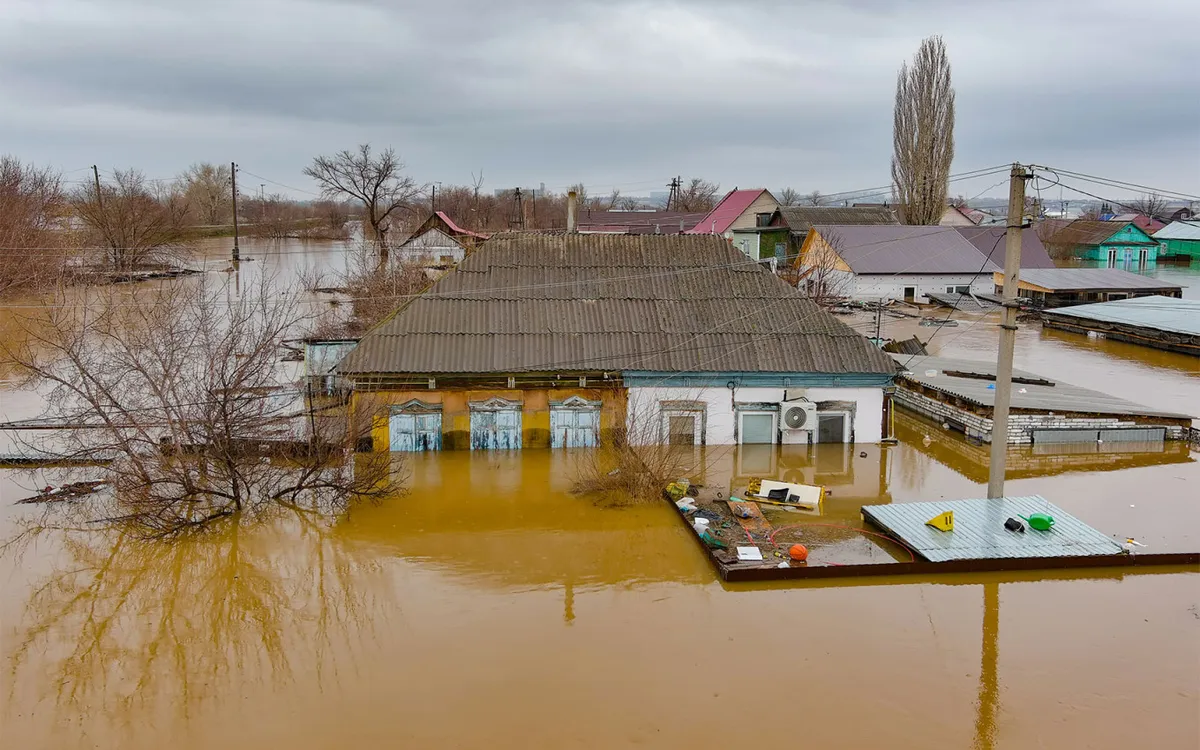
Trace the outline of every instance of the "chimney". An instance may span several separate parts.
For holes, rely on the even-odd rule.
[[[577,193],[573,190],[568,192],[567,199],[567,233],[573,233],[577,231],[576,222],[577,200]]]

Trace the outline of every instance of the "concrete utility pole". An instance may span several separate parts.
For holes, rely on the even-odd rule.
[[[240,261],[239,232],[237,209],[237,197],[238,193],[236,179],[237,167],[236,163],[231,162],[232,205],[233,225],[234,234],[233,239],[232,260],[236,262]]]
[[[1012,377],[1018,307],[1017,303],[1025,200],[1025,181],[1030,177],[1022,166],[1014,163],[1010,173],[1010,190],[1006,230],[1006,248],[1003,293],[1003,315],[1000,334],[991,442],[988,491],[988,498],[1003,498],[1006,464],[1007,438],[1012,386]]]

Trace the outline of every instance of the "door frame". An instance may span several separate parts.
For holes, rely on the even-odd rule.
[[[821,443],[820,439],[820,422],[822,417],[831,417],[840,416],[842,420],[843,439],[840,444],[848,444],[853,442],[853,415],[849,410],[836,409],[827,411],[817,411],[817,424],[814,433],[814,444],[838,444],[836,443]]]

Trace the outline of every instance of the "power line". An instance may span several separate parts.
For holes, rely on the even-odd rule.
[[[1200,196],[1127,182],[1114,179],[1094,176],[1059,168],[1042,165],[1029,165],[1034,169],[1040,168],[1056,174],[1064,174],[1084,181],[1109,186],[1107,187],[1132,188],[1147,191],[1168,198],[1177,198],[1191,200],[1200,200]]]

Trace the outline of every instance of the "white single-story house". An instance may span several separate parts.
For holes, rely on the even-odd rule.
[[[920,301],[929,293],[991,293],[992,273],[1000,269],[955,227],[887,225],[815,225],[809,233],[796,262],[799,273],[798,287],[813,296],[862,300],[897,299],[913,302]]]

